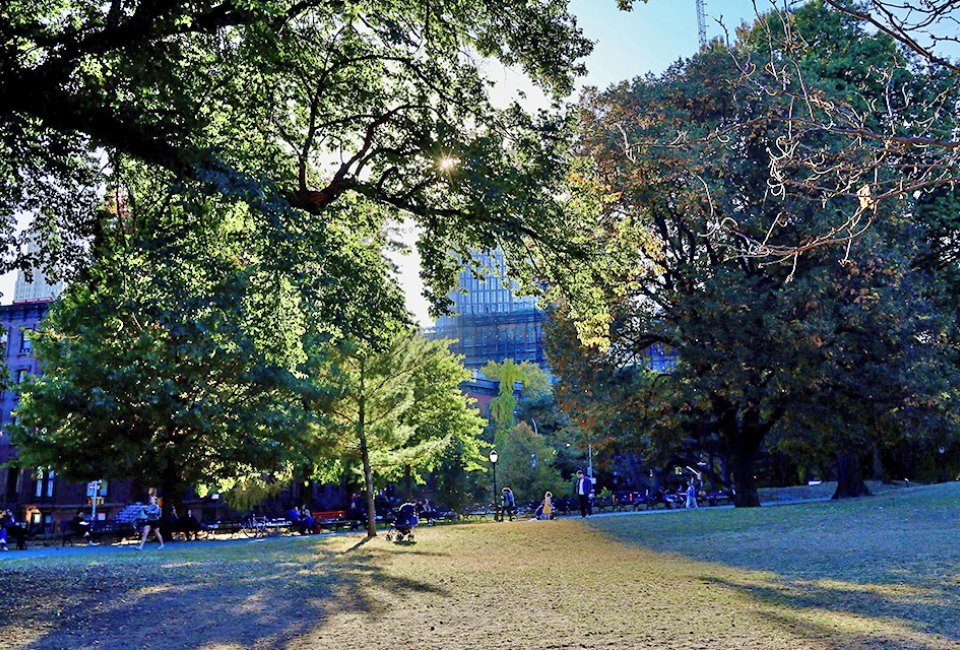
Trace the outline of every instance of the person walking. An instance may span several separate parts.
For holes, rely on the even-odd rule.
[[[149,505],[143,509],[146,517],[146,521],[144,525],[142,538],[136,550],[142,551],[145,543],[152,530],[159,542],[158,550],[163,549],[164,544],[160,529],[161,517],[162,512],[155,495],[151,495],[149,499]]]
[[[592,515],[592,505],[590,501],[590,495],[593,489],[593,485],[591,479],[585,476],[582,470],[578,470],[575,488],[575,492],[578,502],[581,517],[587,517]]]
[[[686,508],[698,509],[697,496],[697,490],[694,481],[691,480],[687,488],[686,493]]]
[[[509,519],[509,521],[513,521],[516,513],[516,503],[514,494],[511,488],[505,486],[502,490],[502,511]]]

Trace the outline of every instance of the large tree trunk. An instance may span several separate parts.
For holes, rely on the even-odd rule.
[[[859,454],[855,452],[837,452],[837,488],[832,498],[837,499],[869,496],[870,492],[864,482]]]
[[[762,423],[758,411],[746,411],[740,420],[731,411],[724,420],[725,426],[724,436],[728,445],[733,473],[734,503],[735,507],[757,507],[761,506],[754,474],[754,466],[765,435],[770,427],[770,423]]]
[[[759,496],[753,472],[756,458],[759,448],[759,442],[753,445],[741,435],[739,442],[732,451],[733,479],[735,492],[734,497],[734,507],[760,507]]]
[[[375,500],[372,471],[365,428],[365,400],[361,395],[359,402],[357,429],[360,446],[363,467],[367,506],[367,534],[368,538],[376,537],[377,533],[376,524]]]
[[[404,476],[405,490],[406,494],[405,497],[408,502],[413,502],[413,479],[411,469],[409,465],[404,467]]]
[[[873,480],[885,483],[887,482],[886,474],[883,465],[881,452],[878,444],[874,444],[872,451],[872,470]]]
[[[160,495],[163,500],[163,510],[165,514],[169,514],[173,506],[178,507],[178,514],[182,509],[182,494],[180,477],[175,463],[170,460],[161,473]]]

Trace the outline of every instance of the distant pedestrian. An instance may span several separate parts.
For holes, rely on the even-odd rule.
[[[501,498],[503,515],[502,513],[501,518],[502,519],[504,513],[509,519],[512,522],[516,514],[516,503],[514,494],[511,488],[505,486],[502,490],[502,494]]]
[[[590,495],[593,489],[593,485],[592,480],[584,475],[582,470],[577,470],[577,479],[575,485],[575,492],[578,502],[581,517],[587,517],[592,515],[592,505],[590,501]]]
[[[698,509],[697,496],[697,489],[695,485],[694,481],[690,481],[686,491],[686,508],[691,509],[689,508]]]
[[[160,529],[162,511],[157,502],[157,496],[151,495],[149,499],[149,505],[143,509],[143,513],[146,518],[143,530],[143,535],[137,549],[141,551],[151,531],[153,531],[159,543],[158,551],[164,547],[163,539]]]
[[[198,534],[203,528],[203,527],[195,516],[192,509],[188,509],[185,516],[180,519],[178,526],[188,542],[191,539],[191,533],[195,542]]]

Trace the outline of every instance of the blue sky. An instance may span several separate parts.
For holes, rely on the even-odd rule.
[[[627,13],[617,10],[615,0],[572,0],[571,8],[585,34],[596,42],[594,51],[587,61],[589,72],[586,84],[602,87],[652,71],[658,73],[678,59],[688,57],[697,51],[699,45],[695,0],[651,0],[646,4],[637,0],[632,12]],[[730,32],[744,20],[756,17],[752,0],[705,0],[705,13],[708,39],[724,33],[716,20],[722,18]],[[769,0],[757,0],[757,6],[762,10],[769,6]]]

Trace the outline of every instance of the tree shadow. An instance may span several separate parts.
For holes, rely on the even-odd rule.
[[[831,502],[757,510],[692,513],[688,517],[655,518],[619,523],[598,521],[591,524],[620,541],[705,562],[693,569],[701,572],[700,580],[747,595],[769,619],[784,627],[820,639],[831,636],[845,639],[841,647],[952,648],[960,646],[960,539],[947,532],[960,529],[960,485],[953,484],[844,503]]]
[[[0,591],[0,611],[5,612],[3,630],[12,646],[32,649],[93,647],[118,650],[133,647],[196,650],[211,647],[281,647],[294,638],[314,633],[330,616],[362,612],[376,620],[388,604],[384,594],[409,595],[446,592],[427,583],[391,575],[382,568],[389,560],[390,546],[356,544],[348,555],[322,544],[288,544],[281,542],[258,547],[194,549],[97,558],[95,562],[81,561],[40,564],[28,568],[0,569],[4,584],[19,587]]]
[[[895,639],[899,649],[932,650],[960,645],[960,622],[956,590],[943,586],[934,586],[922,592],[916,591],[898,596],[885,595],[883,584],[871,589],[856,583],[792,581],[736,580],[714,576],[701,576],[700,581],[744,594],[760,603],[777,607],[759,609],[758,614],[790,633],[815,640],[837,635],[837,629],[823,621],[822,612],[831,612],[836,619],[855,627],[872,628],[873,633],[844,631],[844,648],[870,648],[880,644],[886,648]]]

